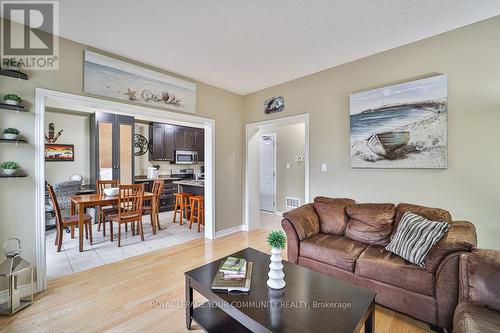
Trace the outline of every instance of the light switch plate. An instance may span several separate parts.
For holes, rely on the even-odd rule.
[[[327,172],[327,163],[321,163],[321,172]]]
[[[291,165],[290,167],[290,163],[287,162],[286,164],[286,168],[289,169],[290,169]]]

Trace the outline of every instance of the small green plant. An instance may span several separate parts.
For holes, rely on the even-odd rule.
[[[14,101],[21,104],[22,100],[18,95],[14,94],[8,94],[4,96],[4,101],[5,101],[9,100]]]
[[[3,134],[10,134],[19,135],[20,133],[20,131],[14,128],[7,128],[3,130]]]
[[[8,161],[1,163],[0,166],[2,169],[9,169],[14,170],[20,168],[20,166],[17,162],[11,161]]]
[[[273,248],[284,249],[285,247],[286,241],[286,237],[283,231],[271,231],[268,235],[267,239],[267,243]]]

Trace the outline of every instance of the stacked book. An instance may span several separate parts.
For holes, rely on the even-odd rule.
[[[242,258],[228,257],[220,264],[219,269],[212,283],[212,290],[217,291],[232,292],[230,291],[248,292],[250,289],[251,275],[253,263],[249,262]]]

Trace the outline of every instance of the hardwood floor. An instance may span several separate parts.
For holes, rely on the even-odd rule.
[[[165,249],[99,267],[50,281],[47,290],[37,296],[34,304],[12,317],[0,317],[0,332],[163,332],[185,332],[185,313],[182,304],[184,300],[184,272],[249,246],[270,253],[265,241],[267,230],[259,229],[248,233],[241,232],[226,236],[213,241],[199,239]],[[429,331],[428,325],[381,307],[377,307],[375,332],[413,333]],[[199,332],[200,330],[193,322],[193,331]],[[204,299],[195,293],[195,299],[199,301]]]

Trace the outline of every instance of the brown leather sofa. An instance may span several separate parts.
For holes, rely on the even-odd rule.
[[[459,302],[454,314],[454,333],[473,333],[477,332],[486,333],[500,332],[500,251],[496,250],[484,250],[474,249],[471,254],[463,254],[460,256],[459,267],[460,276],[459,277]]]
[[[288,260],[298,264],[354,284],[377,291],[376,303],[430,323],[434,329],[444,328],[451,329],[453,325],[453,314],[458,301],[458,267],[460,254],[469,252],[477,243],[475,228],[471,223],[464,221],[452,221],[450,213],[446,210],[401,203],[397,207],[393,204],[356,204],[352,199],[337,199],[318,197],[312,202],[284,214],[282,226],[287,235]],[[426,259],[425,268],[421,268],[383,249],[389,242],[402,216],[408,210],[434,221],[448,221],[452,226],[445,235],[431,250]]]

